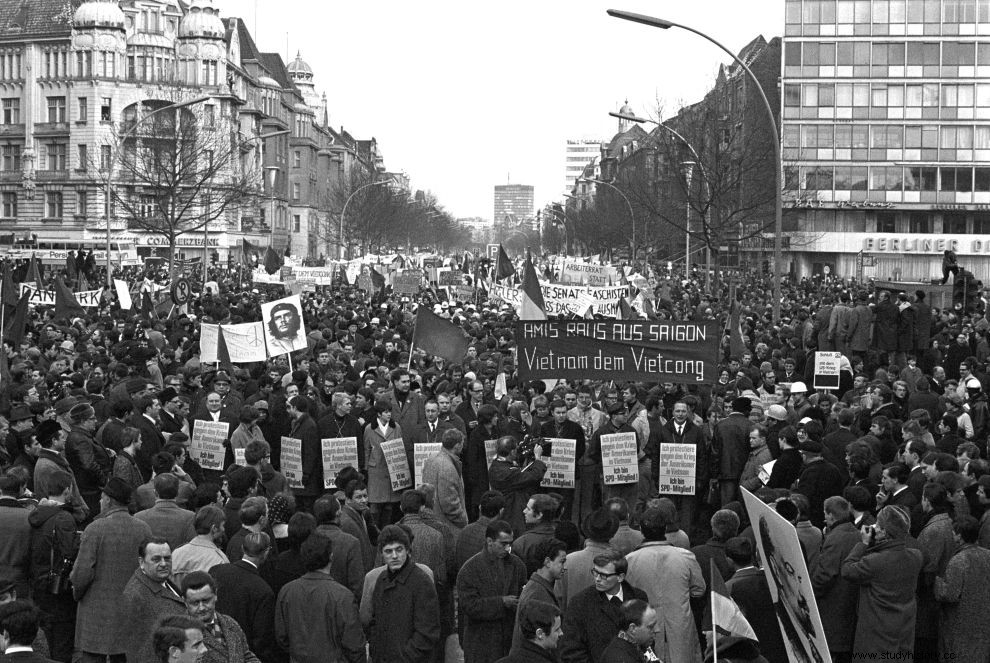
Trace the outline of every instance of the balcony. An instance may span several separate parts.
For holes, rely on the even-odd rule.
[[[16,182],[21,180],[23,176],[21,171],[19,167],[15,170],[5,171],[0,171],[0,182]]]
[[[38,123],[34,125],[34,131],[36,136],[45,136],[65,134],[70,134],[70,126],[68,122],[45,122],[43,123]]]
[[[69,177],[69,170],[38,170],[36,173],[36,179],[39,183],[43,183],[57,181],[66,181]]]
[[[24,123],[19,123],[17,124],[0,124],[0,137],[19,136],[24,136],[26,132]]]

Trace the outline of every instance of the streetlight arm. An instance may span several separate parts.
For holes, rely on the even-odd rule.
[[[375,186],[398,184],[392,180],[380,180],[362,185],[354,190],[345,201],[341,214],[339,230],[339,237],[341,244],[341,259],[345,258],[344,251],[345,246],[343,237],[344,223],[347,209],[349,204],[356,194],[365,189]]]
[[[781,286],[782,274],[782,194],[783,176],[780,139],[775,116],[762,85],[749,67],[735,54],[714,38],[694,28],[663,19],[625,11],[609,9],[606,13],[613,17],[662,29],[680,28],[693,33],[714,44],[731,57],[746,73],[755,85],[767,114],[773,141],[775,180],[774,278],[773,293],[774,297],[773,308],[773,317],[775,321],[780,321],[782,290]]]

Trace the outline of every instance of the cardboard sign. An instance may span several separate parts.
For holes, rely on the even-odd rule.
[[[438,285],[443,286],[453,286],[462,285],[464,276],[463,272],[451,270],[447,270],[439,272],[438,279]]]
[[[415,295],[419,293],[423,278],[422,272],[415,270],[411,270],[399,274],[395,274],[392,282],[393,292],[396,294],[409,295]]]
[[[382,442],[381,446],[386,462],[390,478],[392,491],[397,491],[412,486],[412,479],[402,438],[398,438]]]
[[[774,466],[776,462],[776,459],[761,466],[758,472],[758,477],[765,486],[769,481]]]
[[[337,474],[344,468],[348,466],[358,469],[357,437],[347,437],[345,438],[325,438],[321,439],[322,454],[324,475],[324,489],[331,489],[335,488],[334,480]]]
[[[659,495],[695,495],[697,448],[692,444],[662,443],[661,447],[658,473],[659,477]]]
[[[576,439],[547,438],[546,440],[550,445],[552,452],[551,456],[543,458],[547,466],[547,470],[541,482],[542,487],[575,489]]]
[[[813,384],[813,389],[838,389],[840,382],[840,362],[843,355],[841,352],[831,351],[816,351],[815,353]]]
[[[245,466],[247,465],[245,457],[245,448],[236,448],[234,450],[235,464],[239,466]]]
[[[225,454],[224,441],[228,438],[229,422],[215,422],[196,419],[193,423],[192,433],[190,443],[190,455],[205,469],[222,471]]]
[[[605,435],[601,435],[601,444],[604,485],[615,485],[637,483],[639,479],[637,456],[638,454],[637,437],[635,432],[627,432]]]
[[[484,440],[485,450],[488,468],[496,457],[497,445],[497,439],[490,440]]]
[[[426,460],[440,452],[442,448],[442,444],[438,442],[436,443],[419,443],[414,445],[414,471],[415,487],[417,488],[423,483],[422,476]]]
[[[286,478],[291,488],[303,488],[302,444],[301,439],[281,436],[281,472]]]

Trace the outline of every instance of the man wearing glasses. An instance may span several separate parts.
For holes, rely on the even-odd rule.
[[[455,412],[464,422],[467,427],[468,434],[475,429],[478,423],[478,410],[483,405],[484,389],[483,383],[479,381],[475,381],[471,383],[469,394],[470,398],[459,406]]]
[[[613,549],[607,549],[594,557],[590,575],[594,584],[584,589],[568,600],[564,614],[563,627],[564,634],[561,639],[559,650],[561,661],[599,661],[607,645],[624,627],[621,608],[622,603],[631,599],[648,600],[645,592],[629,584],[625,579],[628,566],[625,556]]]
[[[181,432],[189,435],[188,421],[181,415],[181,411],[183,402],[176,390],[170,386],[165,388],[158,396],[160,402],[162,407],[158,414],[163,433],[169,434],[177,432]]]

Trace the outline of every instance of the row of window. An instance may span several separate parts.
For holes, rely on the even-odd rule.
[[[785,76],[800,75],[804,67],[830,67],[835,66],[856,67],[862,74],[850,71],[850,75],[868,75],[879,67],[885,68],[879,74],[886,75],[891,67],[923,68],[911,72],[917,76],[932,76],[940,74],[939,67],[981,66],[990,65],[990,43],[969,41],[922,42],[918,41],[871,42],[862,41],[850,42],[788,41],[784,45]],[[811,74],[817,76],[818,72],[814,70]]]
[[[44,206],[45,218],[61,218],[64,214],[64,197],[62,192],[45,191],[45,201]],[[0,215],[4,218],[16,218],[18,214],[18,192],[1,192],[0,197]],[[76,210],[75,214],[84,216],[87,214],[88,196],[86,191],[76,191]]]
[[[796,191],[823,191],[928,192],[984,193],[990,192],[990,168],[976,167],[960,167],[844,166],[823,165],[819,166],[784,166],[785,189]]]
[[[782,137],[784,149],[813,148],[844,150],[890,149],[924,150],[990,150],[990,125],[960,126],[938,125],[912,125],[822,124],[784,124]]]
[[[68,169],[68,144],[53,141],[39,145],[37,169],[45,171],[64,171]],[[2,143],[0,147],[0,172],[20,172],[22,163],[21,158],[23,150],[23,144],[15,143]],[[80,170],[87,170],[90,165],[90,156],[87,144],[78,144],[76,155],[76,168]],[[99,169],[105,170],[109,169],[112,159],[112,151],[110,145],[100,145]]]
[[[7,97],[0,99],[0,125],[22,124],[21,111],[21,97]],[[50,123],[64,123],[68,121],[67,116],[66,97],[62,96],[46,97],[46,121]],[[88,121],[90,100],[88,97],[78,97],[77,101],[75,122],[84,123]],[[109,97],[100,97],[100,122],[113,122],[113,99]],[[216,122],[216,109],[214,104],[203,104],[203,125],[208,128],[214,127]],[[127,109],[124,119],[133,121],[136,116],[136,109],[132,106]]]
[[[792,0],[791,0],[787,0],[785,7],[786,34],[889,34],[911,32],[930,34],[960,34],[960,26],[964,29],[977,25],[990,23],[990,0]]]
[[[900,84],[838,83],[784,84],[784,118],[917,119],[969,119],[990,117],[990,84],[952,84],[948,83]]]

